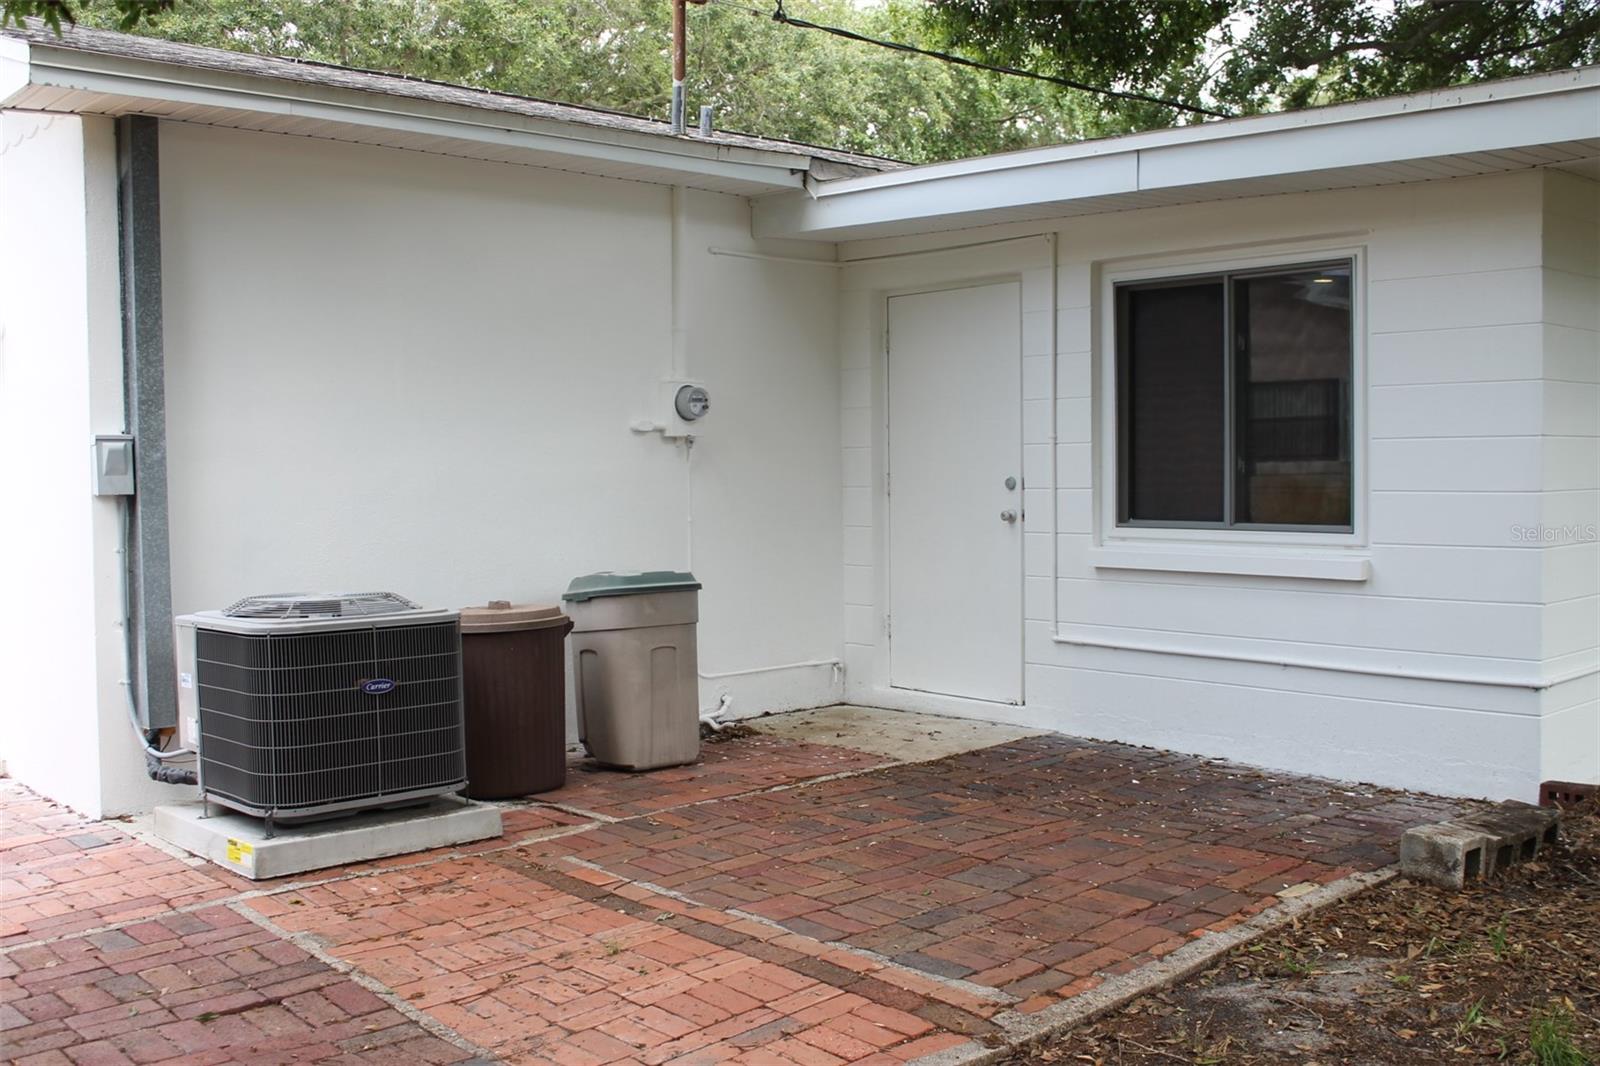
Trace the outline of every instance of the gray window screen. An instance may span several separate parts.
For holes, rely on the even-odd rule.
[[[1352,264],[1347,261],[1266,271],[1202,276],[1117,287],[1118,522],[1127,525],[1349,529],[1352,522]]]

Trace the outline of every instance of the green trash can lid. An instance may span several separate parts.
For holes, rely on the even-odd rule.
[[[588,574],[573,579],[563,596],[564,601],[585,602],[598,597],[635,595],[663,592],[699,590],[702,586],[692,573],[671,571],[658,571],[634,572],[620,571]]]

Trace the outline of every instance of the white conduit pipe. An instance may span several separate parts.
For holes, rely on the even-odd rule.
[[[746,676],[792,669],[829,666],[839,668],[842,664],[840,659],[831,659],[806,661],[712,673],[699,673],[699,677],[704,680],[714,680],[732,677]]]
[[[838,268],[847,264],[839,261],[767,253],[711,246],[706,249],[711,256],[729,257],[753,260],[788,263],[831,268]]]
[[[717,705],[713,708],[701,709],[699,713],[699,720],[702,725],[716,732],[720,732],[727,728],[728,723],[721,721],[721,717],[731,709],[731,699],[727,693],[723,693],[720,697]]]
[[[670,379],[681,380],[687,376],[687,295],[683,276],[686,251],[684,244],[684,231],[687,211],[684,190],[677,185],[670,189],[670,309],[671,345],[669,375]],[[682,439],[685,468],[685,572],[693,572],[694,501],[692,460],[695,438],[690,434]]]
[[[684,245],[684,235],[687,209],[685,191],[681,186],[675,185],[670,188],[670,316],[671,338],[670,378],[681,379],[687,376],[687,293],[683,275],[686,262],[686,249]]]

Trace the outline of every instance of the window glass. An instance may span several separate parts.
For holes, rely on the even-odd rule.
[[[1347,262],[1123,285],[1116,290],[1118,523],[1178,526],[1240,526],[1349,529],[1352,523],[1352,264]]]
[[[1224,442],[1226,434],[1224,353],[1225,331],[1224,285],[1220,278],[1200,282],[1122,289],[1122,353],[1119,362],[1120,431],[1123,437],[1122,520],[1215,523],[1224,521]]]
[[[1351,446],[1350,437],[1351,349],[1350,269],[1343,266],[1234,279],[1233,294],[1235,407],[1233,521],[1242,524],[1345,526],[1351,525]]]

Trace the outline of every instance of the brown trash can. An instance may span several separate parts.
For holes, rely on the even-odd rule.
[[[473,799],[511,798],[555,789],[564,785],[566,770],[565,699],[565,639],[573,623],[557,606],[512,605],[507,601],[491,601],[487,606],[461,609],[463,678],[468,794]]]

